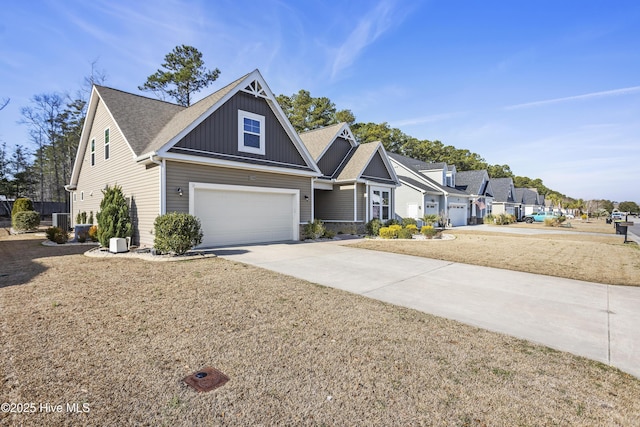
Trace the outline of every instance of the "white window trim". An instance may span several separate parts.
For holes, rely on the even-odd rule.
[[[373,194],[374,191],[379,191],[381,199],[380,208],[380,221],[388,221],[394,217],[393,200],[392,201],[393,196],[391,187],[387,187],[371,186],[369,191],[371,195],[368,201],[371,220],[374,218],[373,213],[373,203],[374,199]],[[389,192],[389,197],[388,204],[384,205],[382,202],[382,192]],[[388,207],[388,218],[382,218],[383,207]]]
[[[106,128],[104,131],[104,159],[109,161],[110,157],[110,139],[111,135],[110,134],[110,128]],[[107,142],[107,131],[109,135],[109,139]],[[109,153],[108,155],[106,154]]]
[[[238,151],[243,152],[262,155],[265,155],[265,120],[264,116],[242,110],[238,110]],[[259,136],[260,142],[260,147],[257,148],[253,147],[248,147],[244,145],[244,119],[247,118],[260,122],[260,132]]]
[[[96,153],[95,144],[95,138],[92,138],[90,142],[90,162],[92,167],[95,166],[96,162],[95,153]]]

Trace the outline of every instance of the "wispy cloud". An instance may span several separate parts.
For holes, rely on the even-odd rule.
[[[606,97],[629,95],[635,93],[640,93],[640,86],[634,86],[632,87],[624,88],[606,91],[596,92],[580,95],[552,99],[532,102],[520,104],[504,107],[505,110],[513,110],[534,107],[579,100],[583,100]]]
[[[392,0],[382,0],[368,13],[359,21],[353,30],[349,34],[345,41],[339,46],[332,65],[331,76],[333,78],[346,68],[350,66],[366,47],[372,43],[387,31],[400,23],[404,17],[395,9],[396,1]]]
[[[466,112],[462,111],[460,112],[444,113],[425,116],[406,119],[395,121],[389,124],[394,127],[405,126],[410,126],[428,123],[434,123],[461,117],[468,113]]]

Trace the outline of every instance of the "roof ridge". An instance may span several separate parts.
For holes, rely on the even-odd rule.
[[[342,122],[334,124],[333,124],[317,128],[306,131],[299,133],[299,135],[307,134],[310,133],[323,130],[326,130],[332,127],[339,126],[346,124],[346,122]]]
[[[115,88],[108,86],[94,84],[93,86],[98,89],[106,89],[118,92],[124,94],[133,96],[141,98],[148,100],[166,104],[177,107],[188,108],[177,103],[175,103],[139,94],[130,92],[120,89]]]

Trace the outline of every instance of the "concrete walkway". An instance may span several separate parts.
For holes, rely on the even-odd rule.
[[[462,322],[471,325],[521,338],[611,365],[640,378],[640,288],[607,285],[422,258],[418,257],[365,250],[349,247],[349,240],[311,243],[287,243],[221,248],[214,251],[220,257],[257,266],[320,284]]]

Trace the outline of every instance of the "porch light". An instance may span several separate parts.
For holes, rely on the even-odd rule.
[[[183,192],[180,186],[179,188],[178,186],[177,191],[178,195],[181,197],[183,196]]]

